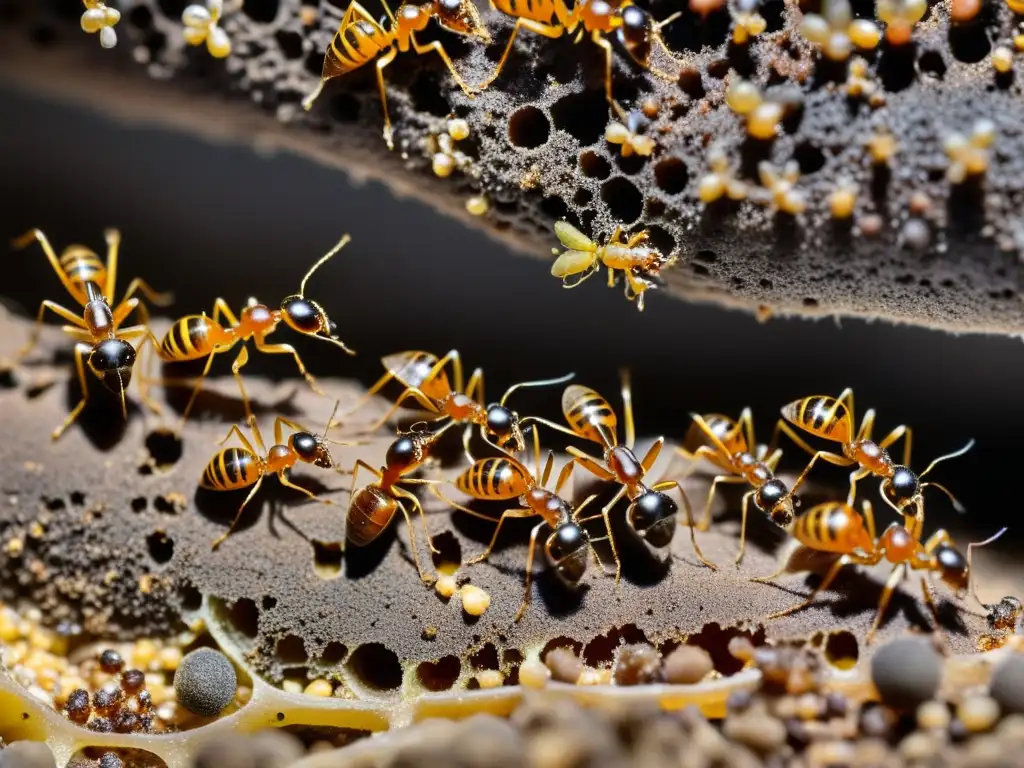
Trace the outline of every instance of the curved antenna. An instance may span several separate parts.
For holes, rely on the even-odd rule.
[[[965,514],[967,510],[965,506],[957,499],[951,491],[944,486],[940,484],[932,482],[921,484],[921,490],[927,487],[934,487],[944,493],[950,501],[953,506],[955,511],[959,514]]]
[[[308,280],[319,267],[330,259],[349,243],[351,239],[350,235],[345,233],[335,246],[322,257],[310,268],[301,281],[299,289],[298,296],[304,296],[306,284]]]
[[[522,382],[513,385],[508,388],[500,400],[499,405],[504,406],[509,396],[515,391],[520,388],[548,386],[567,382],[574,378],[576,373],[572,372],[557,378],[541,380],[537,380]]]
[[[925,476],[939,463],[949,459],[958,457],[966,453],[974,446],[975,442],[972,437],[962,448],[954,452],[940,456],[933,460],[923,472],[919,475],[919,479]]]
[[[985,609],[990,610],[991,606],[982,602],[978,597],[976,590],[976,585],[972,561],[972,552],[974,547],[982,547],[992,543],[1001,537],[1008,529],[1008,527],[1002,527],[998,532],[981,542],[973,542],[968,544],[967,549],[967,563],[969,578],[971,585],[971,593],[975,600]]]

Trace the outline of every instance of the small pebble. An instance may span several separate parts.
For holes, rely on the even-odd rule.
[[[124,763],[118,755],[112,752],[106,752],[99,758],[98,768],[124,768]]]
[[[844,717],[847,713],[849,709],[849,704],[846,698],[843,694],[836,692],[831,692],[826,695],[826,710],[828,715],[832,717]]]
[[[657,682],[663,679],[662,663],[660,655],[654,647],[648,644],[641,643],[621,647],[618,653],[613,673],[614,680],[617,685],[629,686]]]
[[[121,673],[120,681],[121,687],[127,695],[136,695],[146,685],[145,675],[141,670],[135,669],[130,669]]]
[[[0,752],[0,768],[56,768],[56,762],[50,749],[44,743],[32,741],[15,741]]]
[[[521,685],[530,688],[542,688],[546,686],[551,677],[551,672],[547,666],[542,662],[538,660],[527,660],[522,663],[519,668],[519,681]]]
[[[122,709],[112,718],[112,725],[114,732],[121,733],[132,733],[139,730],[139,718],[137,714],[127,709]]]
[[[723,731],[726,736],[761,754],[767,754],[777,751],[785,744],[787,737],[787,729],[781,721],[765,714],[749,713],[729,718],[724,723]]]
[[[106,715],[110,714],[123,701],[124,695],[120,688],[104,687],[94,693],[92,699],[92,705],[95,710],[101,714]]]
[[[124,660],[119,652],[111,649],[107,649],[102,652],[99,659],[100,668],[105,672],[109,674],[115,674],[121,672],[124,666]]]
[[[951,717],[948,706],[943,702],[933,700],[921,704],[918,708],[916,716],[917,725],[923,731],[937,730],[944,731],[949,727]]]
[[[471,215],[478,216],[484,216],[489,210],[489,204],[487,198],[482,196],[475,196],[468,198],[465,205],[467,210]]]
[[[896,719],[892,711],[885,706],[873,706],[862,710],[860,720],[861,731],[868,737],[885,739],[889,736]]]
[[[938,749],[944,744],[932,734],[920,732],[915,732],[910,734],[901,741],[899,747],[899,752],[904,759],[910,762],[924,761],[929,759],[935,755]]]
[[[675,684],[693,684],[699,682],[714,669],[713,661],[710,656],[703,648],[689,645],[681,645],[674,650],[666,657],[664,665],[664,675],[667,682]]]
[[[727,698],[727,708],[730,713],[737,713],[742,712],[749,708],[753,700],[753,695],[748,689],[740,689],[730,693]]]
[[[745,636],[739,635],[730,639],[727,646],[728,652],[736,659],[746,664],[754,659],[755,652],[755,648],[750,639]]]
[[[109,733],[113,732],[113,726],[111,720],[106,717],[93,717],[88,724],[88,728],[93,731],[99,733]]]
[[[472,616],[482,616],[490,606],[491,600],[489,593],[473,585],[465,585],[461,591],[461,597],[463,610],[468,614]]]
[[[866,214],[857,221],[861,232],[868,237],[873,237],[878,235],[882,231],[883,225],[882,217],[877,214]]]
[[[1024,714],[1024,656],[1017,654],[1013,654],[996,666],[993,671],[990,685],[989,694],[998,704],[1003,712]]]
[[[912,218],[907,220],[903,227],[902,234],[905,245],[911,249],[919,251],[927,249],[930,243],[931,234],[927,224],[920,219],[916,218]]]
[[[998,722],[1000,714],[999,704],[991,697],[980,694],[973,694],[965,697],[959,704],[957,708],[957,717],[971,733],[978,733],[988,731]]]
[[[305,754],[305,748],[297,736],[277,728],[267,728],[252,735],[251,742],[255,751],[257,768],[287,768],[297,762]]]
[[[85,724],[88,720],[91,714],[91,707],[89,693],[83,689],[77,689],[69,693],[65,707],[65,713],[70,720],[79,724]]]
[[[551,650],[545,657],[544,661],[556,681],[568,683],[576,683],[579,679],[584,670],[584,665],[571,648],[559,647]]]
[[[205,717],[213,717],[225,709],[235,698],[237,687],[237,676],[233,665],[224,654],[211,648],[201,648],[191,652],[183,658],[174,676],[173,685],[178,703],[194,714]]]
[[[871,678],[883,702],[898,709],[913,709],[934,696],[941,678],[942,663],[931,642],[920,638],[902,638],[887,643],[878,649],[871,660]]]

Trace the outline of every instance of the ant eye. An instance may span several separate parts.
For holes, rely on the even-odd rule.
[[[299,332],[309,334],[317,333],[322,329],[321,313],[313,303],[301,297],[294,296],[283,299],[281,309],[289,326]]]
[[[130,383],[136,352],[132,345],[120,339],[108,339],[92,347],[88,360],[88,366],[107,388],[116,393],[120,393]]]

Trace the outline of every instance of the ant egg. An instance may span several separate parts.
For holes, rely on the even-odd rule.
[[[1013,53],[1007,46],[998,46],[993,51],[991,57],[992,66],[997,72],[1005,74],[1011,71],[1013,67]]]
[[[750,136],[763,140],[770,140],[776,135],[784,113],[784,108],[782,104],[771,101],[759,104],[748,117],[747,131]]]
[[[466,210],[471,214],[475,216],[484,216],[489,210],[489,204],[486,197],[482,196],[472,196],[466,202]]]
[[[449,121],[447,125],[447,131],[451,138],[457,141],[465,140],[470,134],[470,127],[467,121],[461,118],[456,118]]]
[[[461,591],[462,606],[464,611],[471,616],[480,616],[487,611],[491,602],[491,597],[487,592],[473,585],[466,585]]]
[[[867,146],[873,161],[878,164],[883,164],[888,162],[895,154],[897,150],[897,143],[895,137],[889,133],[885,132],[883,133],[876,133],[868,142]]]
[[[434,155],[432,161],[432,169],[434,174],[440,178],[448,178],[454,171],[456,166],[456,162],[454,158],[447,154],[439,152]]]
[[[526,687],[538,689],[546,687],[551,677],[551,671],[545,664],[538,660],[534,659],[525,661],[519,666],[519,680],[520,684]]]
[[[457,589],[457,584],[454,576],[450,574],[441,574],[435,583],[435,589],[440,596],[445,599],[451,598],[455,593]]]
[[[745,115],[749,114],[761,104],[763,100],[760,91],[756,85],[746,80],[737,80],[729,86],[725,94],[726,102],[731,109],[738,114]]]
[[[497,670],[485,670],[477,673],[476,678],[478,684],[481,689],[491,689],[499,687],[504,684],[504,677],[503,673]]]
[[[853,214],[855,210],[858,188],[849,181],[841,181],[836,189],[831,194],[829,198],[829,207],[834,218],[841,219],[849,219]]]
[[[304,694],[319,697],[327,698],[333,696],[333,686],[327,679],[319,678],[309,683],[303,691]]]

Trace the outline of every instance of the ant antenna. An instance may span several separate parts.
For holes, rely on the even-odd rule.
[[[972,438],[960,449],[952,453],[940,456],[933,460],[923,472],[918,477],[922,478],[926,475],[939,463],[949,459],[959,457],[972,449],[976,441]]]
[[[333,248],[317,261],[308,271],[301,281],[298,296],[304,297],[306,284],[308,280],[319,267],[330,259],[349,243],[351,239],[350,235],[346,233]]]
[[[520,388],[548,386],[567,382],[574,378],[575,373],[571,372],[561,377],[543,380],[537,380],[517,383],[509,387],[504,394],[498,404],[504,406],[509,396],[515,391]]]
[[[944,493],[950,501],[955,511],[959,514],[965,514],[967,510],[965,506],[955,497],[953,493],[944,486],[938,483],[931,482],[921,484],[921,490],[927,487],[934,487]]]
[[[972,551],[974,547],[983,547],[999,539],[1009,528],[1003,527],[1002,529],[982,542],[969,543],[967,547],[967,562],[969,577],[971,584],[971,593],[975,600],[985,609],[990,610],[991,606],[982,602],[978,597],[976,590],[976,582],[972,562]]]

